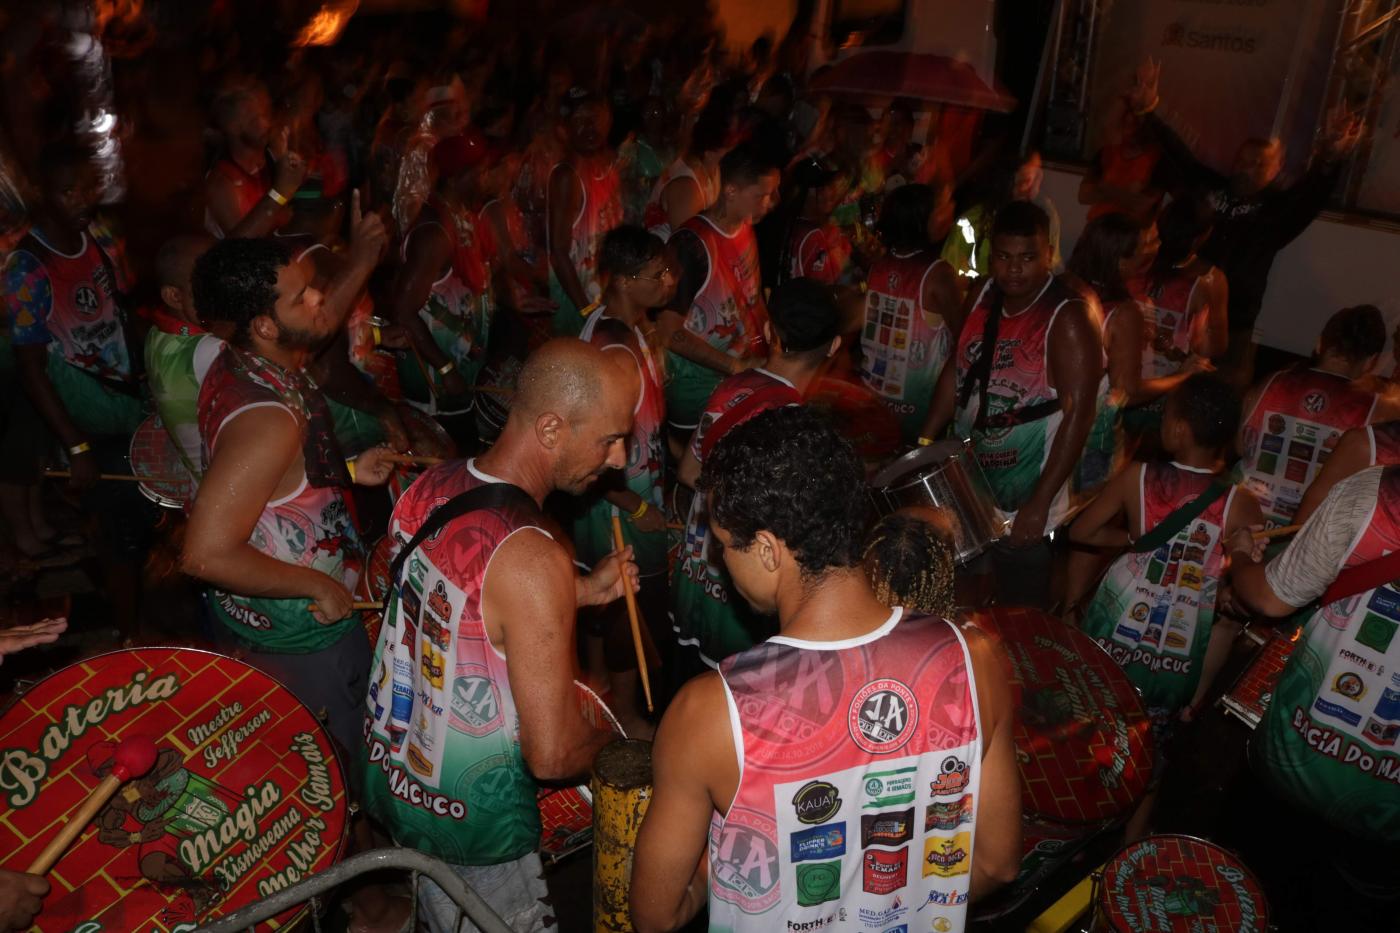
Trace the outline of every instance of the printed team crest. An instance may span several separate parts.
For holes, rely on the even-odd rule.
[[[900,277],[898,271],[892,271],[887,276],[886,285],[888,293],[895,294],[899,291]]]
[[[918,719],[917,702],[911,690],[901,682],[890,679],[880,679],[866,684],[853,697],[848,714],[848,724],[851,737],[859,747],[873,754],[888,754],[904,746],[913,735]]]
[[[776,828],[772,819],[758,812],[744,808],[733,809],[722,825],[716,824],[712,829],[714,896],[736,906],[746,914],[762,913],[775,905],[780,897],[779,874],[779,854],[775,840]]]
[[[73,296],[73,305],[81,317],[87,320],[95,320],[101,313],[101,304],[96,291],[92,285],[86,283],[76,287]]]
[[[499,729],[504,725],[499,692],[485,669],[477,665],[470,665],[453,682],[448,725],[453,729],[479,738]]]
[[[1305,395],[1302,403],[1304,410],[1311,414],[1318,414],[1325,410],[1327,406],[1327,398],[1326,394],[1320,391],[1311,391]]]

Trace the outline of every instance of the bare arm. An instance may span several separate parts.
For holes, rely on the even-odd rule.
[[[1014,880],[1020,867],[1021,847],[1021,785],[1012,734],[1014,713],[1008,678],[1007,664],[997,643],[976,630],[962,629],[967,640],[976,684],[976,696],[983,732],[983,751],[978,818],[974,833],[974,852],[970,883],[970,899],[975,901],[1000,886]]]
[[[705,203],[700,187],[695,178],[675,178],[667,184],[661,195],[661,201],[667,215],[667,222],[672,230],[676,230],[689,219],[709,206]]]
[[[265,194],[246,215],[240,215],[232,181],[218,172],[212,172],[206,183],[206,201],[210,214],[215,222],[228,238],[257,238],[271,235],[285,221],[284,208]]]
[[[1125,301],[1113,313],[1104,335],[1110,390],[1127,404],[1133,404],[1154,397],[1145,394],[1146,389],[1141,378],[1142,358],[1142,317],[1134,303]]]
[[[180,567],[185,573],[242,596],[280,598],[306,597],[318,603],[318,618],[324,622],[336,621],[350,612],[350,597],[343,584],[320,571],[283,562],[254,548],[248,541],[268,501],[292,493],[300,481],[294,470],[301,459],[301,427],[286,409],[266,407],[244,412],[225,424],[218,436],[211,463],[198,490],[185,535]]]
[[[955,414],[956,398],[956,365],[954,359],[948,359],[935,386],[932,402],[921,433],[921,437],[933,439],[939,438],[953,420]]]
[[[1233,564],[1231,568],[1230,581],[1235,596],[1262,615],[1274,618],[1283,618],[1293,613],[1298,607],[1292,606],[1278,598],[1268,583],[1265,573],[1267,564],[1242,561]]]
[[[419,313],[428,300],[434,282],[438,280],[451,257],[449,240],[445,232],[434,226],[426,225],[410,231],[405,262],[400,268],[393,290],[393,320],[401,326],[409,337],[413,350],[423,362],[436,369],[452,361],[437,345]]]
[[[684,327],[684,314],[668,309],[660,312],[657,321],[657,328],[664,340],[665,347],[680,356],[697,364],[724,374],[733,374],[744,367],[739,359],[711,346],[705,341]]]
[[[71,447],[84,441],[84,436],[67,411],[47,372],[48,350],[47,345],[18,345],[13,348],[20,382],[30,401],[49,427],[65,447]]]
[[[1206,313],[1197,319],[1204,324],[1192,338],[1192,350],[1201,356],[1209,358],[1222,356],[1228,350],[1228,298],[1229,294],[1228,279],[1222,270],[1212,267],[1211,271],[1206,274],[1192,299],[1192,306],[1189,310],[1192,315],[1196,315],[1202,303],[1207,304]]]
[[[1369,435],[1366,428],[1347,430],[1321,470],[1306,490],[1294,519],[1295,523],[1302,524],[1308,520],[1338,483],[1371,465],[1371,448]]]
[[[925,280],[922,298],[923,307],[942,317],[951,332],[952,342],[956,344],[965,317],[963,304],[965,300],[958,277],[949,264],[940,262],[936,264]]]
[[[375,213],[362,214],[360,193],[357,188],[351,195],[351,241],[347,260],[331,279],[325,295],[323,306],[328,316],[334,319],[338,326],[343,324],[358,301],[382,254],[387,241],[387,233],[380,217]]]
[[[675,930],[694,917],[708,897],[708,866],[706,851],[711,813],[728,809],[738,784],[738,768],[722,681],[717,673],[706,673],[686,683],[667,710],[656,735],[653,751],[653,796],[637,838],[630,892],[631,915],[638,933]]]
[[[1144,465],[1139,463],[1133,463],[1113,477],[1100,493],[1079,513],[1069,530],[1070,540],[1076,543],[1105,548],[1126,548],[1132,541],[1131,528],[1109,526],[1120,515],[1129,511],[1130,502],[1136,498]]]
[[[598,750],[616,737],[611,733],[593,729],[582,716],[571,684],[576,666],[574,650],[577,595],[574,568],[564,547],[541,533],[522,530],[501,544],[493,557],[482,593],[483,614],[491,640],[505,652],[509,680],[519,716],[522,754],[533,775],[542,781],[563,780],[588,772]]]
[[[562,289],[578,309],[585,308],[590,302],[569,255],[573,223],[583,204],[581,184],[575,171],[556,169],[550,176],[547,203],[547,222],[549,230],[549,256],[550,266]]]

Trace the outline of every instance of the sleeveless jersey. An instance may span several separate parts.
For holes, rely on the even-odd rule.
[[[634,410],[632,432],[628,444],[628,460],[624,471],[626,488],[639,495],[651,509],[663,510],[663,468],[665,456],[663,380],[645,336],[639,328],[632,328],[632,334],[641,353],[641,359],[636,359],[636,351],[628,343],[627,326],[620,321],[605,316],[606,308],[599,305],[587,318],[579,338],[600,348],[621,347],[631,356],[642,373],[640,394]],[[611,517],[616,508],[599,494],[575,523],[574,539],[579,559],[590,566],[613,551]],[[622,526],[625,542],[634,546],[634,557],[642,575],[659,574],[666,568],[666,532],[643,533],[623,517]]]
[[[895,609],[884,626],[861,638],[825,644],[777,636],[726,661],[719,669],[729,698],[730,718],[740,765],[740,781],[730,810],[712,817],[709,846],[711,931],[817,930],[833,923],[833,928],[962,930],[965,924],[980,787],[982,744],[971,665],[964,639],[949,622],[930,617],[901,620],[903,610]]]
[[[485,361],[492,306],[487,240],[481,236],[472,213],[454,211],[439,202],[429,201],[436,219],[421,219],[405,238],[401,248],[401,259],[407,262],[409,241],[420,228],[435,227],[445,232],[452,244],[452,262],[433,285],[419,316],[427,327],[437,348],[449,357],[468,384],[472,384]],[[435,371],[427,375],[432,381],[431,389],[425,380],[427,369],[414,352],[399,354],[399,379],[409,402],[431,414],[459,414],[471,408],[471,397],[454,398],[441,396],[441,378]]]
[[[365,802],[369,812],[388,828],[396,842],[459,865],[499,864],[536,850],[540,834],[535,782],[527,772],[520,747],[519,720],[504,657],[490,642],[480,605],[489,564],[498,547],[514,534],[528,528],[547,535],[517,508],[505,507],[474,511],[457,519],[423,544],[406,565],[403,582],[390,598],[374,654],[366,709]],[[391,561],[437,507],[457,495],[497,479],[475,469],[474,460],[456,460],[429,469],[399,498],[390,521]]]
[[[662,196],[665,189],[672,181],[683,178],[688,178],[694,181],[701,192],[703,204],[702,210],[714,204],[719,195],[718,184],[707,184],[707,180],[700,177],[684,158],[678,158],[660,174],[652,191],[644,212],[643,224],[649,231],[659,236],[664,240],[668,240],[673,232],[668,221],[668,215],[662,203]]]
[[[245,217],[272,188],[273,181],[271,165],[266,162],[256,173],[249,174],[231,160],[225,158],[219,160],[210,170],[209,175],[218,174],[227,179],[232,187],[240,221]],[[205,229],[217,239],[222,239],[227,235],[206,206],[205,217]],[[283,206],[279,212],[280,219],[277,226],[282,226],[291,216],[290,207]]]
[[[596,302],[600,298],[602,285],[597,273],[597,254],[605,234],[623,222],[623,209],[620,172],[611,164],[601,176],[594,176],[591,172],[581,171],[568,162],[556,163],[551,173],[562,169],[572,172],[579,178],[582,194],[580,207],[572,222],[568,253],[570,262],[589,301]],[[577,335],[582,323],[581,311],[564,292],[551,267],[550,282],[551,297],[558,306],[554,316],[556,333],[563,335]]]
[[[171,438],[185,465],[196,479],[202,476],[204,463],[199,428],[198,407],[201,384],[223,346],[223,341],[193,325],[179,320],[160,309],[155,309],[150,316],[154,325],[148,333],[144,353],[148,385],[164,428]]]
[[[807,277],[827,285],[835,285],[841,279],[847,268],[851,254],[849,242],[839,229],[833,226],[820,226],[807,220],[799,219],[793,224],[788,251],[789,259],[788,278]]]
[[[1370,444],[1370,466],[1400,464],[1400,420],[1368,425],[1366,429]]]
[[[1126,552],[1111,565],[1080,626],[1104,648],[1127,673],[1149,707],[1174,711],[1186,705],[1194,694],[1215,613],[1217,586],[1224,570],[1223,527],[1237,489],[1232,489],[1179,531],[1175,537],[1150,553]],[[1154,528],[1176,509],[1194,500],[1217,478],[1212,473],[1174,463],[1148,463],[1142,470],[1139,491],[1143,534]]]
[[[918,438],[929,409],[936,384],[952,351],[952,333],[943,317],[924,307],[922,299],[925,281],[942,259],[932,252],[918,251],[904,256],[894,251],[877,261],[870,270],[865,308],[865,321],[861,336],[861,381],[883,399],[899,420],[905,443],[911,443]]]
[[[1086,501],[1098,493],[1117,471],[1120,457],[1124,448],[1122,432],[1123,395],[1113,391],[1108,371],[1107,349],[1109,328],[1116,313],[1140,314],[1137,304],[1129,300],[1114,305],[1103,318],[1101,329],[1101,339],[1104,346],[1104,373],[1100,380],[1095,402],[1095,417],[1085,441],[1085,447],[1071,477],[1071,487],[1074,500],[1078,502]]]
[[[733,235],[722,233],[707,216],[697,214],[680,228],[697,239],[706,252],[708,273],[687,314],[684,327],[715,349],[738,358],[766,355],[767,346],[763,336],[763,324],[767,317],[761,285],[758,245],[752,226],[745,223]],[[722,379],[721,374],[669,352],[666,369],[672,375],[667,388],[669,417],[676,424],[686,426],[694,423],[701,407]]]
[[[346,326],[349,359],[353,366],[372,382],[376,390],[388,400],[397,402],[404,398],[398,373],[398,361],[395,353],[379,347],[374,338],[374,331],[376,326],[374,301],[367,290],[348,315]]]
[[[305,476],[293,494],[267,502],[248,541],[255,549],[279,561],[323,572],[353,591],[362,569],[364,550],[353,522],[345,491],[333,486],[312,486]],[[243,639],[266,651],[292,654],[315,652],[336,643],[349,628],[361,625],[357,613],[329,625],[321,625],[309,614],[307,598],[246,597],[210,586],[210,608],[216,619]],[[199,428],[208,463],[212,459],[221,429],[239,414],[257,407],[278,407],[296,419],[306,445],[307,408],[293,393],[282,392],[251,377],[237,361],[238,351],[226,345],[215,359],[203,381],[199,397]]]
[[[1304,493],[1344,431],[1366,425],[1376,404],[1376,394],[1357,389],[1345,377],[1306,367],[1279,372],[1270,377],[1245,421],[1242,463],[1246,487],[1257,496],[1267,523],[1281,527],[1292,522]]]
[[[1049,385],[1048,336],[1061,308],[1068,302],[1080,299],[1053,275],[1032,304],[1014,316],[1003,312],[986,395],[991,416],[1020,409],[1059,397],[1057,391]],[[1058,410],[1043,418],[1010,427],[974,428],[980,402],[974,392],[965,408],[956,409],[955,428],[961,437],[970,438],[1000,509],[1012,514],[1032,495],[1064,415]],[[957,383],[960,388],[979,352],[995,285],[989,281],[960,332],[956,355]],[[1068,480],[1052,501],[1047,520],[1047,531],[1057,526],[1067,510]]]
[[[673,628],[680,644],[696,648],[702,661],[713,668],[727,657],[754,645],[761,621],[734,590],[720,555],[711,555],[711,538],[704,496],[697,494],[691,502],[675,576],[672,582]],[[766,409],[799,402],[801,398],[790,382],[760,367],[726,377],[717,387],[705,406],[689,446],[692,454],[703,466],[704,454],[713,444],[707,434],[721,416],[743,404],[752,408],[749,418]],[[763,400],[754,397],[756,393],[763,393]]]
[[[1391,842],[1400,837],[1400,636],[1400,580],[1320,607],[1309,620],[1281,676],[1252,748],[1269,780],[1294,801],[1352,833]],[[1400,549],[1400,466],[1383,469],[1377,500],[1369,520],[1338,570],[1365,564]]]
[[[1142,379],[1152,379],[1172,375],[1180,371],[1191,352],[1193,334],[1201,324],[1199,312],[1192,317],[1191,306],[1193,297],[1205,278],[1180,268],[1174,270],[1166,281],[1150,290],[1145,279],[1136,280],[1135,294],[1139,294],[1144,324],[1144,341],[1142,367]]]

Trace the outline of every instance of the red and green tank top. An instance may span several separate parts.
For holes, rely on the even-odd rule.
[[[1281,676],[1252,748],[1268,779],[1299,805],[1321,814],[1329,822],[1355,834],[1390,842],[1400,837],[1400,668],[1400,580],[1322,606],[1310,618]],[[1400,549],[1400,466],[1384,467],[1373,512],[1337,571],[1363,565]]]
[[[1006,415],[1059,397],[1049,380],[1048,337],[1058,315],[1065,304],[1082,299],[1052,275],[1031,304],[1013,315],[1003,310],[987,388],[988,416]],[[1029,498],[1038,482],[1064,414],[1058,409],[1042,418],[1008,427],[975,427],[981,403],[974,391],[965,407],[959,406],[955,414],[955,429],[961,437],[970,439],[1000,509],[1012,514]],[[961,330],[956,351],[957,381],[960,390],[980,353],[988,315],[998,302],[993,281],[988,281]],[[1054,497],[1047,519],[1047,531],[1057,526],[1067,510],[1069,481]]]
[[[1370,444],[1370,466],[1400,464],[1400,420],[1368,425],[1366,429]]]
[[[741,596],[734,592],[721,557],[711,553],[711,537],[704,496],[695,495],[688,514],[675,577],[672,582],[673,628],[680,644],[696,648],[702,661],[714,668],[727,657],[752,646],[756,640],[757,620]],[[692,454],[700,464],[718,439],[714,434],[770,408],[800,403],[801,397],[789,381],[760,367],[726,377],[711,395],[702,412],[689,446]],[[729,412],[741,412],[725,425],[716,426]]]
[[[401,249],[401,259],[407,260],[409,243],[415,232],[428,227],[436,227],[447,235],[452,247],[451,264],[432,285],[429,295],[419,314],[439,350],[449,357],[468,384],[473,383],[486,358],[486,347],[493,305],[490,288],[490,239],[479,231],[475,212],[456,210],[436,199],[430,199],[418,222],[405,237]],[[471,409],[471,397],[453,398],[441,395],[441,377],[434,371],[429,374],[414,353],[406,353],[399,356],[399,378],[409,402],[434,414],[458,414]],[[432,387],[425,383],[425,378],[432,378]]]
[[[1192,316],[1191,305],[1196,290],[1203,286],[1204,276],[1195,275],[1187,269],[1177,268],[1160,284],[1150,288],[1145,279],[1135,281],[1135,294],[1140,295],[1144,326],[1144,341],[1142,367],[1142,379],[1153,379],[1171,375],[1180,371],[1192,352],[1192,337],[1204,323],[1199,312]]]
[[[713,814],[709,842],[711,931],[817,930],[822,928],[963,930],[965,923],[980,786],[982,741],[972,669],[964,639],[951,623],[932,617],[901,619],[903,610],[895,609],[886,623],[867,636],[838,642],[811,642],[776,636],[726,661],[719,668],[729,700],[731,726],[740,763],[740,782],[728,812]]]
[[[615,164],[610,164],[600,175],[591,170],[582,170],[568,161],[555,164],[551,172],[566,171],[574,173],[579,179],[582,193],[580,206],[572,222],[568,251],[569,259],[590,302],[596,302],[601,296],[602,286],[597,269],[598,252],[604,236],[615,227],[623,223],[623,209],[621,176]],[[566,296],[551,267],[549,279],[551,296],[558,306],[555,314],[556,334],[575,335],[581,330],[582,311]]]
[[[1366,425],[1375,407],[1376,394],[1358,389],[1343,376],[1308,368],[1299,368],[1278,372],[1269,378],[1244,423],[1242,461],[1246,487],[1257,497],[1268,524],[1282,526],[1290,524],[1306,490],[1345,431]]]
[[[925,420],[939,376],[952,351],[952,333],[943,317],[922,304],[926,279],[943,260],[933,252],[922,250],[910,253],[891,252],[871,266],[866,297],[864,325],[861,336],[861,381],[883,399],[900,421],[902,435],[907,444],[916,440]]]
[[[504,655],[491,644],[482,613],[481,600],[491,559],[507,538],[526,529],[546,535],[531,516],[513,507],[476,510],[457,519],[421,546],[405,565],[404,580],[390,598],[375,650],[366,707],[365,802],[370,813],[388,829],[396,842],[459,865],[500,864],[536,850],[540,833],[536,783],[526,769],[520,746],[520,725]],[[446,462],[425,472],[396,503],[389,527],[392,560],[435,509],[457,495],[498,479],[478,470],[473,459]]]
[[[763,325],[767,318],[761,284],[758,245],[752,226],[746,223],[732,234],[723,233],[706,215],[698,215],[687,220],[674,235],[696,237],[707,256],[707,274],[685,318],[685,328],[717,350],[738,358],[767,355],[767,346],[763,334]],[[668,398],[674,397],[677,408],[689,410],[672,413],[672,420],[679,424],[690,424],[686,416],[696,413],[722,378],[720,374],[674,353],[668,353],[667,370],[670,374]]]
[[[1217,587],[1224,568],[1223,527],[1237,489],[1232,489],[1179,531],[1174,538],[1148,553],[1127,552],[1112,564],[1084,616],[1080,627],[1103,647],[1128,674],[1148,707],[1175,711],[1185,706],[1194,694],[1215,612]],[[1139,537],[1157,526],[1174,511],[1199,497],[1217,478],[1209,471],[1173,463],[1149,463],[1142,466],[1139,489],[1142,524]]]
[[[641,390],[634,408],[632,432],[628,442],[628,458],[624,473],[626,487],[639,496],[653,509],[663,509],[663,471],[665,455],[663,380],[644,333],[636,326],[630,329],[622,322],[606,316],[606,306],[598,306],[591,312],[579,337],[601,349],[617,348],[631,356],[641,374]],[[613,551],[611,519],[616,507],[599,495],[574,524],[574,540],[579,559],[590,566]],[[642,575],[658,574],[666,568],[666,532],[644,533],[624,518],[622,525],[625,541],[634,546],[634,558]]]
[[[211,168],[209,174],[218,174],[228,180],[233,192],[240,220],[246,216],[272,188],[273,180],[272,167],[267,161],[256,173],[248,173],[230,159],[222,158]],[[205,229],[218,240],[227,235],[206,207],[205,218]],[[284,206],[279,211],[278,227],[282,226],[291,219],[290,207]]]
[[[323,572],[353,591],[363,567],[364,550],[353,520],[347,490],[335,485],[313,485],[305,473],[293,494],[267,502],[248,541],[251,546],[275,560]],[[199,393],[199,429],[208,462],[213,462],[221,429],[236,417],[254,408],[277,407],[295,420],[303,435],[303,451],[307,464],[326,457],[326,452],[311,449],[319,443],[334,443],[330,437],[317,441],[308,429],[310,413],[299,387],[260,377],[235,348],[225,345],[206,373]],[[337,642],[347,629],[361,625],[356,612],[336,623],[321,625],[306,609],[310,600],[244,596],[211,586],[210,603],[214,617],[240,637],[263,650],[288,654],[316,652]]]

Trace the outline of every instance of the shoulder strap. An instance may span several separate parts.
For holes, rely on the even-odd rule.
[[[1400,551],[1396,551],[1374,560],[1343,570],[1328,588],[1320,599],[1319,605],[1324,606],[1400,579]]]
[[[958,388],[957,407],[966,409],[975,391],[978,397],[978,413],[974,427],[982,428],[987,417],[987,394],[1002,314],[1003,297],[999,289],[992,282],[987,307],[987,313],[977,357],[970,365],[963,385]]]
[[[1134,542],[1130,549],[1133,553],[1147,553],[1155,550],[1175,537],[1177,533],[1207,509],[1234,485],[1233,471],[1229,471],[1206,487],[1196,498],[1172,511],[1156,526]]]
[[[506,507],[515,507],[533,516],[543,517],[539,508],[529,495],[513,484],[502,482],[492,482],[474,488],[454,497],[431,512],[426,520],[395,558],[390,568],[391,593],[397,590],[403,568],[409,556],[420,547],[422,543],[432,537],[454,520],[471,512]]]
[[[767,409],[800,403],[802,399],[795,389],[782,383],[775,383],[760,388],[725,412],[707,429],[701,443],[702,460],[707,459],[717,442],[730,430]]]

